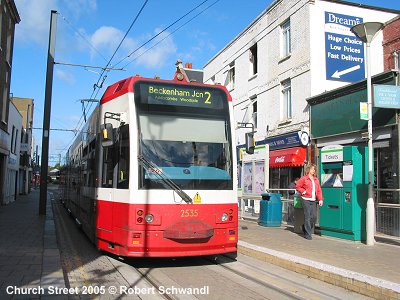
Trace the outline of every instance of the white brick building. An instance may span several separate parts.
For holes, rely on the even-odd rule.
[[[270,187],[285,188],[292,178],[299,175],[307,155],[306,148],[301,145],[298,134],[300,130],[309,130],[309,108],[305,99],[313,96],[364,79],[364,45],[358,42],[350,30],[354,24],[371,21],[385,22],[399,14],[394,11],[336,0],[276,0],[204,66],[204,83],[219,83],[227,86],[233,98],[235,118],[237,122],[252,123],[256,128],[255,138],[258,143],[266,143],[270,145]],[[383,72],[382,32],[371,43],[372,74]],[[237,145],[244,145],[244,133],[250,129],[237,129]],[[281,156],[277,163],[273,161],[274,151]]]
[[[5,180],[3,193],[4,197],[1,204],[8,204],[16,199],[16,197],[18,194],[18,184],[19,178],[18,174],[20,162],[20,152],[22,128],[22,117],[20,113],[13,103],[10,103],[9,110],[8,132],[10,133],[9,143],[8,145],[10,152],[7,158],[7,161],[5,173]]]

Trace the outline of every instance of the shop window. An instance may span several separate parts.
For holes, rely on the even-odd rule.
[[[386,148],[381,148],[377,150],[377,155],[378,163],[377,167],[378,177],[376,178],[378,183],[378,202],[383,203],[400,204],[399,197],[399,192],[394,190],[399,188],[398,170],[395,156],[397,155],[390,146]]]

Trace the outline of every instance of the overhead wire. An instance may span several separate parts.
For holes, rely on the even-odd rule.
[[[183,19],[201,6],[210,0],[205,0],[187,12],[169,25],[161,31],[152,37],[140,46],[137,48],[124,58],[115,64],[113,65],[116,66],[135,53],[164,32]],[[92,99],[96,98],[107,76],[103,76],[104,72],[104,70],[100,75],[99,79],[95,85],[94,83],[94,88],[91,98]],[[192,20],[213,5],[220,0],[218,0],[211,5],[203,10],[198,14],[183,25],[178,28],[179,29],[181,28]],[[80,124],[83,118],[83,115],[78,122],[77,129],[82,125]],[[86,109],[91,110],[92,102],[89,107],[89,103],[84,109],[85,111]],[[116,52],[115,51],[112,57],[109,62],[110,63]],[[162,41],[166,39],[164,38],[158,43],[156,45]],[[122,43],[121,41],[118,50]],[[134,58],[136,59],[141,56],[139,56]],[[102,81],[100,85],[100,78]],[[128,65],[132,62],[125,64]],[[95,91],[96,95],[93,94]],[[125,38],[127,34],[123,37]],[[153,45],[150,49],[154,47]],[[107,64],[107,68],[108,66],[110,64]],[[148,2],[146,1],[145,5]],[[172,32],[176,32],[176,30]],[[148,50],[144,51],[147,52]]]
[[[108,61],[105,67],[99,75],[99,78],[95,84],[94,84],[92,93],[90,97],[90,99],[95,99],[95,98],[98,94],[103,84],[103,83],[107,77],[108,76],[103,74],[110,72],[106,69],[110,66],[112,60],[121,46],[123,42],[126,38],[133,26],[134,25],[144,9],[148,2],[148,0],[145,0],[142,6],[136,15],[130,26],[121,40],[111,57]],[[85,110],[89,111],[93,104],[93,102],[91,102],[82,108]],[[82,115],[78,122],[76,129],[79,130],[80,128],[83,124],[83,122],[81,126],[81,122],[83,119],[83,113]],[[101,79],[102,81],[100,85],[100,83]]]
[[[100,91],[107,77],[108,70],[106,69],[110,66],[112,59],[113,59],[135,23],[142,12],[148,1],[146,0],[139,11],[135,18],[111,57],[108,61],[106,65],[102,70],[97,81],[93,86],[93,90],[90,99],[95,99]],[[193,8],[173,22],[148,40],[140,46],[131,52],[124,58],[116,63],[114,66],[118,65],[130,57],[146,45],[155,39],[174,25],[186,17],[205,3],[210,0],[205,0]],[[210,8],[221,0],[217,0],[202,10],[194,16],[159,41],[127,63],[123,68],[127,66],[170,36],[179,30],[193,20]],[[79,120],[75,130],[79,132],[81,126],[83,126],[83,113]],[[90,102],[85,108],[89,111],[94,103]],[[68,145],[72,143],[74,138],[68,143]],[[70,148],[66,147],[65,149]]]
[[[205,11],[210,8],[218,2],[221,0],[217,0],[211,4],[207,7],[191,18],[173,31],[167,35],[162,39],[156,43],[154,44],[149,48],[135,57],[129,62],[122,67],[123,68],[127,67],[127,66],[153,48],[162,42],[177,31],[186,25],[201,14]],[[161,33],[165,31],[165,30],[161,32],[159,33]],[[209,1],[207,0],[208,1],[203,1],[205,2]]]
[[[115,55],[121,46],[123,42],[136,22],[138,18],[141,14],[144,8],[147,4],[149,0],[145,0],[142,6],[122,39],[111,57],[108,61],[91,43],[70,24],[64,16],[63,18],[84,40],[88,42],[91,47],[103,58],[107,61],[106,65],[102,70],[101,74],[99,74],[99,78],[93,88],[92,95],[91,93],[90,99],[93,99],[93,97],[97,97],[98,94],[102,85],[98,86],[103,76],[103,83],[107,77],[102,75],[106,72],[110,71],[107,69]],[[75,133],[71,140],[64,149],[66,150],[73,142],[76,137],[76,133],[80,131],[81,126],[83,126],[83,122],[81,125],[81,121],[83,120],[84,112],[78,121],[77,125],[74,129]],[[92,102],[85,107],[82,108],[90,110],[91,106],[92,106],[93,102]],[[96,87],[100,88],[96,91]]]
[[[183,19],[195,10],[201,6],[205,3],[209,1],[210,0],[205,0],[195,7],[173,22],[161,31],[152,37],[144,43],[138,47],[129,54],[124,58],[115,64],[114,66],[116,66],[118,65],[125,60],[142,48],[150,42],[156,38],[164,32]]]
[[[89,41],[87,39],[83,34],[70,23],[67,18],[60,13],[58,11],[58,13],[62,18],[76,33],[77,34],[87,43],[90,47],[91,48],[98,54],[106,61],[107,61],[107,59],[93,44]]]
[[[114,67],[116,66],[135,53],[140,49],[159,36],[164,32],[183,19],[200,7],[205,3],[209,1],[210,0],[205,0],[187,12],[176,20],[166,27],[161,31],[152,37],[140,46],[138,47],[128,55],[124,58],[115,64],[114,63]],[[175,29],[171,34],[167,35],[167,37],[171,35],[184,26],[190,22],[205,11],[221,0],[218,0],[213,3],[201,11],[182,25]],[[133,62],[136,59],[157,45],[166,39],[166,37],[165,37],[157,43],[145,51],[130,62],[125,65],[126,66]],[[103,76],[103,81],[100,86],[101,89],[101,87],[106,78],[104,77]],[[98,85],[99,81],[94,85],[98,87],[100,87]],[[99,91],[98,89],[96,95],[96,97]],[[90,109],[91,105],[89,108]]]

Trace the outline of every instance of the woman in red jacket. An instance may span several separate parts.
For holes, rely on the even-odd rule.
[[[305,239],[312,240],[312,232],[314,231],[314,227],[316,219],[316,201],[318,200],[319,207],[323,205],[323,197],[321,187],[318,179],[316,176],[316,164],[308,164],[305,170],[305,175],[298,180],[296,184],[296,189],[301,195],[302,200],[302,204],[304,211],[304,220],[303,231]]]

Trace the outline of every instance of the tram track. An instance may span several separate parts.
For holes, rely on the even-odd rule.
[[[136,269],[157,284],[161,283],[164,285],[175,285],[181,287],[209,285],[209,293],[208,297],[204,295],[194,295],[192,299],[214,299],[227,298],[238,299],[243,298],[258,299],[369,299],[369,298],[325,283],[312,278],[283,269],[248,257],[240,256],[235,260],[225,256],[217,256],[217,260],[207,257],[179,258],[155,262],[156,267],[150,268],[134,265]],[[178,296],[171,299],[183,299]]]
[[[84,284],[118,288],[117,293],[102,295],[101,299],[166,299],[170,300],[185,299],[238,299],[242,298],[255,299],[366,299],[368,298],[343,290],[337,293],[338,288],[316,280],[240,254],[236,260],[226,255],[203,257],[153,258],[134,258],[118,257],[108,254],[103,256],[77,226],[74,221],[63,208],[61,201],[54,201],[53,205],[58,239],[64,272],[68,287],[73,287]],[[207,286],[207,294],[189,294],[190,290],[199,289]],[[126,289],[139,289],[139,293],[128,294]],[[95,299],[96,294],[86,298]],[[170,288],[170,292],[165,291]]]
[[[257,277],[231,267],[230,264],[245,266],[245,264],[230,259],[230,261],[220,261],[221,259],[214,260],[206,257],[194,257],[192,258],[171,260],[165,263],[160,267],[156,269],[137,267],[136,268],[140,273],[145,274],[148,279],[160,286],[161,281],[163,286],[168,285],[173,285],[180,288],[191,286],[197,281],[197,286],[205,286],[209,285],[209,290],[211,298],[217,299],[226,294],[226,298],[241,298],[247,295],[252,299],[294,299],[298,300],[309,299],[324,299],[322,298],[313,298],[310,293],[300,296],[296,294],[296,290],[293,291],[293,287],[288,286],[282,287],[282,284],[275,286],[277,279],[271,283],[257,278]],[[205,295],[194,295],[192,299],[206,299]],[[224,289],[224,286],[220,286],[220,282],[224,282],[233,287]],[[190,272],[192,280],[188,281],[187,276]],[[171,296],[169,299],[181,299],[180,297]],[[182,271],[182,269],[190,269],[188,272]],[[238,297],[237,293],[242,295]],[[247,265],[247,269],[251,268]]]
[[[151,291],[153,286],[156,291],[159,286],[154,280],[117,257],[109,255],[102,255],[93,245],[85,235],[79,228],[64,208],[60,201],[53,201],[53,209],[55,216],[56,228],[66,288],[73,288],[85,286],[99,287],[104,287],[105,293],[101,298],[110,299],[120,299],[126,296],[139,299],[155,298],[155,294],[147,295],[144,291],[148,290]],[[93,299],[98,299],[99,295],[95,293],[86,295],[86,298]],[[170,300],[177,299],[166,295],[159,295],[159,299],[165,299]],[[138,293],[129,293],[135,286],[140,292]],[[114,294],[109,294],[111,289]]]
[[[124,279],[128,282],[130,288],[133,289],[136,287],[143,292],[137,295],[140,299],[144,299],[151,294],[151,299],[154,299],[154,295],[156,294],[162,299],[171,300],[175,300],[179,299],[171,295],[165,294],[159,294],[158,292],[162,284],[150,274],[152,269],[142,270],[133,266],[129,263],[126,262],[124,258],[118,257],[113,257],[107,254],[108,259],[110,262]],[[145,291],[152,291],[152,293],[148,293]]]
[[[228,271],[233,273],[239,276],[244,279],[251,281],[256,284],[258,284],[267,288],[275,291],[292,299],[301,300],[311,299],[309,298],[296,295],[297,289],[293,290],[293,288],[287,285],[283,288],[278,286],[274,280],[274,284],[269,283],[265,281],[261,280],[254,276],[248,275],[250,274],[230,267],[230,265],[218,262],[218,260],[205,258],[207,261],[212,262]],[[235,260],[230,257],[226,255],[222,255],[220,260],[224,260],[226,262],[234,262]],[[276,275],[257,267],[257,271],[265,273],[272,277],[276,277]],[[245,263],[236,261],[235,264],[240,264],[250,268],[250,265]],[[255,266],[251,266],[253,268]],[[285,278],[280,278],[283,279]]]
[[[307,276],[288,271],[280,267],[261,262],[259,260],[241,255],[238,256],[238,261],[226,255],[220,255],[217,260],[213,259],[203,258],[209,262],[212,262],[219,267],[244,279],[266,288],[279,294],[281,299],[286,296],[289,299],[370,299],[370,298],[330,285]],[[275,299],[275,297],[266,296],[266,299]]]

